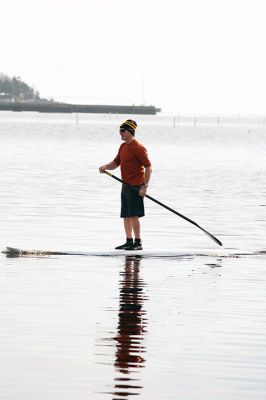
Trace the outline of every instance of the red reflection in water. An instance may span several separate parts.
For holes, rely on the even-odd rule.
[[[113,394],[117,399],[139,394],[142,386],[132,383],[136,380],[128,376],[139,369],[145,367],[145,359],[143,355],[145,352],[145,347],[143,343],[144,335],[147,330],[147,322],[146,313],[143,307],[144,302],[147,298],[144,292],[145,283],[140,276],[140,265],[141,259],[136,257],[126,257],[124,270],[120,274],[121,278],[120,283],[120,295],[117,334],[114,339],[117,343],[116,348],[115,360],[114,365],[116,369],[122,376],[116,377]]]

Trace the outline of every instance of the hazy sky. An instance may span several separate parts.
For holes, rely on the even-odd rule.
[[[151,104],[162,108],[165,112],[188,113],[241,113],[266,114],[266,45],[265,0],[78,0],[0,0],[1,21],[0,26],[0,72],[19,77],[40,91],[41,96],[68,101],[96,104]]]

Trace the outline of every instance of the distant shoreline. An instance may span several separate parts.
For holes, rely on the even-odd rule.
[[[109,114],[107,113],[116,114],[136,114],[155,115],[162,110],[153,106],[139,106],[131,105],[133,106],[115,105],[92,105],[72,104],[55,102],[43,101],[29,101],[25,102],[23,101],[19,102],[5,101],[4,102],[0,101],[0,111],[28,112],[26,111],[45,113],[96,113]]]

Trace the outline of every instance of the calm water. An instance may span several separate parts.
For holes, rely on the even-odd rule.
[[[266,275],[265,256],[243,256],[238,258],[196,257],[169,259],[144,259],[89,257],[9,258],[0,255],[0,400],[55,400],[120,399],[138,395],[142,399],[235,400],[265,399],[266,332]],[[125,117],[93,116],[80,116],[78,128],[74,116],[0,113],[0,250],[8,246],[57,250],[80,250],[111,249],[124,240],[122,224],[118,216],[120,205],[120,184],[98,172],[98,166],[113,159],[121,142],[116,128]],[[196,221],[223,241],[225,249],[258,250],[265,249],[266,226],[265,222],[266,192],[266,132],[263,127],[227,126],[172,126],[170,119],[157,117],[135,117],[139,124],[138,139],[148,148],[154,169],[149,194]],[[146,199],[146,216],[143,220],[142,233],[145,249],[199,248],[212,250],[218,248],[203,232]]]

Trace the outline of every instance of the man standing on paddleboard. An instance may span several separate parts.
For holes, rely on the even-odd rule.
[[[99,170],[102,174],[106,170],[113,170],[120,166],[122,178],[128,185],[123,184],[121,194],[121,212],[120,217],[124,219],[124,227],[126,235],[126,242],[122,245],[116,247],[115,249],[122,250],[142,250],[143,248],[140,233],[140,223],[139,218],[144,216],[144,197],[146,193],[152,170],[151,163],[148,156],[147,151],[144,146],[135,139],[135,131],[138,124],[133,120],[129,119],[120,125],[120,130],[121,140],[124,141],[120,147],[117,155],[113,161],[100,167]]]

